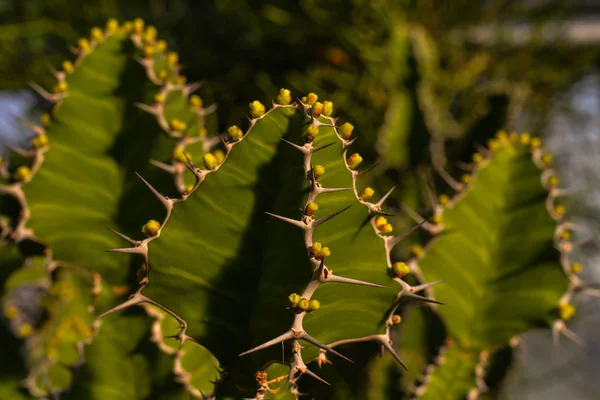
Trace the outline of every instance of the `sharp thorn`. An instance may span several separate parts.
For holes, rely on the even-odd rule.
[[[389,341],[384,338],[380,341],[380,342],[385,349],[390,353],[397,363],[399,363],[404,369],[408,371],[407,367],[406,366],[401,359]]]
[[[331,353],[351,363],[355,363],[352,360],[343,355],[332,348],[320,342],[316,339],[309,335],[309,334],[305,332],[299,337],[302,339],[310,343]]]
[[[154,166],[159,168],[160,169],[173,174],[175,171],[174,172],[174,168],[172,165],[168,164],[155,160],[150,160],[149,163]]]
[[[151,106],[146,104],[140,103],[135,103],[135,106],[140,109],[152,115],[156,115],[156,110],[154,106]]]
[[[291,330],[283,334],[262,344],[244,352],[239,354],[239,356],[243,356],[269,347],[278,343],[284,342],[286,340],[292,339],[294,335],[293,334]]]
[[[110,230],[116,235],[133,245],[136,245],[136,241],[121,233],[113,229]]]
[[[414,293],[408,293],[404,292],[400,298],[401,299],[402,297],[406,297],[419,300],[424,302],[433,303],[437,304],[444,305],[444,303],[438,301],[430,298],[418,295]]]
[[[204,85],[204,82],[198,81],[200,82],[193,82],[185,85],[183,89],[183,90],[186,95],[186,96],[194,92],[200,88]]]
[[[323,188],[323,186],[320,190],[321,193],[329,193],[336,192],[354,190],[351,188]]]
[[[303,153],[305,152],[305,148],[301,146],[287,140],[283,138],[281,138],[282,141],[288,144],[294,148],[302,152]]]
[[[344,208],[327,216],[314,221],[311,225],[316,228],[317,227],[328,221],[345,211],[353,205],[349,205]]]
[[[143,248],[141,247],[130,247],[128,248],[123,248],[109,249],[105,250],[105,252],[114,253],[118,253],[139,254],[143,254]]]
[[[309,369],[308,368],[301,374],[306,374],[323,383],[329,386],[331,386],[331,384],[330,384],[322,378],[320,377]]]
[[[363,175],[371,171],[380,165],[380,163],[376,163],[366,169],[362,171],[358,172],[358,176]]]
[[[165,197],[159,192],[147,181],[138,173],[136,171],[136,174],[150,190],[161,202],[165,203],[166,201]]]
[[[267,212],[264,213],[266,214],[281,220],[290,224],[301,228],[305,229],[307,225],[300,221],[285,217],[275,214]]]
[[[328,278],[324,281],[327,282],[333,282],[338,283],[353,284],[363,286],[373,287],[380,288],[386,288],[386,286],[384,286],[377,284],[363,281],[349,278],[336,275],[332,274],[330,274]]]
[[[335,144],[335,142],[334,142],[321,146],[312,148],[311,151],[311,153],[314,153],[329,147]]]
[[[427,222],[428,221],[424,220],[412,227],[398,236],[388,239],[389,243],[393,246],[394,246],[403,240],[411,234],[420,228],[423,224]]]
[[[375,204],[380,207],[381,207],[385,201],[391,194],[394,190],[395,190],[396,186],[394,186]]]
[[[444,280],[438,280],[434,281],[422,284],[417,286],[413,286],[413,288],[414,292],[418,292],[429,288],[430,287],[443,281]]]
[[[115,312],[129,307],[144,302],[144,298],[142,297],[136,296],[134,295],[128,300],[118,305],[103,313],[96,317],[96,321],[110,314]]]

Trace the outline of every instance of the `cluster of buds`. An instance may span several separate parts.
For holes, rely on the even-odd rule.
[[[235,125],[232,126],[228,128],[228,133],[230,137],[233,142],[240,140],[243,136],[243,134],[242,130]]]
[[[315,104],[317,102],[318,98],[318,96],[314,93],[310,93],[306,96],[302,97],[302,102],[311,106]]]
[[[392,273],[394,277],[402,278],[410,273],[410,269],[408,265],[406,263],[402,262],[395,262],[392,266]]]
[[[104,33],[102,29],[98,27],[93,27],[91,30],[90,35],[92,39],[93,40],[97,42],[98,42],[104,39]]]
[[[281,105],[288,105],[292,102],[291,94],[290,90],[282,88],[281,88],[279,92],[276,97],[276,102]]]
[[[323,247],[321,243],[319,242],[314,242],[310,249],[310,255],[316,259],[321,260],[331,255],[331,253],[328,247]]]
[[[161,225],[158,221],[154,220],[149,220],[142,228],[142,234],[143,232],[146,236],[151,237],[156,235],[160,229]]]
[[[299,312],[306,312],[304,311],[310,312],[315,311],[319,309],[320,305],[319,301],[315,300],[309,300],[300,296],[296,293],[292,293],[288,298],[291,308],[292,308]]]
[[[249,104],[250,114],[253,118],[257,118],[262,117],[265,113],[265,106],[261,103],[258,101],[254,101],[250,103]]]
[[[191,153],[184,151],[181,147],[177,146],[174,150],[172,156],[173,160],[186,164],[187,164],[188,160],[192,161],[192,157]]]
[[[391,224],[389,224],[386,218],[382,216],[378,216],[375,221],[375,224],[380,234],[387,235],[391,234],[393,230],[393,228]]]

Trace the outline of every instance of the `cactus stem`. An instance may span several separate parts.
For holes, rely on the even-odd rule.
[[[52,103],[55,103],[59,101],[65,97],[67,95],[64,93],[56,93],[52,94],[47,91],[39,85],[34,82],[29,82],[29,86],[38,94],[46,100]]]
[[[312,227],[315,228],[321,225],[335,217],[350,208],[353,205],[348,205],[348,206],[325,217],[319,219],[312,222]]]

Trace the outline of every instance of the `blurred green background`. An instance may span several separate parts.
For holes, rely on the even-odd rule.
[[[528,131],[542,137],[557,159],[562,180],[574,188],[574,200],[582,225],[595,237],[599,229],[600,188],[597,170],[600,165],[600,84],[597,71],[600,59],[600,1],[422,0],[418,1],[366,0],[291,1],[211,0],[202,1],[182,0],[0,0],[0,154],[10,145],[19,144],[18,128],[12,117],[20,114],[35,118],[46,105],[27,88],[31,81],[48,88],[55,82],[50,70],[71,57],[68,47],[112,16],[122,21],[139,17],[158,28],[159,34],[178,53],[188,80],[206,82],[201,92],[206,104],[217,102],[220,131],[242,119],[249,100],[270,98],[282,86],[299,96],[311,91],[334,103],[339,115],[351,120],[358,132],[360,151],[368,162],[379,161],[382,165],[373,184],[380,189],[395,184],[401,188],[394,201],[424,208],[422,180],[431,180],[436,167],[456,171],[473,151],[472,142],[483,144],[500,129]],[[521,370],[513,376],[511,399],[600,398],[600,390],[593,377],[600,365],[599,329],[593,305],[589,305],[575,330],[589,341],[585,350],[568,345],[551,352],[548,337],[534,333],[526,341]],[[598,259],[597,242],[580,248],[592,265]],[[600,273],[596,267],[589,279],[600,281]]]

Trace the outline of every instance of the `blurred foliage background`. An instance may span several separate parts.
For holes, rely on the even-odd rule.
[[[33,103],[12,95],[32,82],[50,88],[54,80],[50,71],[70,56],[69,48],[93,26],[102,26],[110,16],[123,20],[139,17],[156,26],[160,35],[179,55],[188,80],[206,82],[203,92],[206,103],[217,102],[220,131],[242,119],[249,100],[268,98],[282,86],[298,95],[313,91],[334,102],[339,114],[353,123],[360,137],[360,152],[367,161],[382,163],[373,183],[380,191],[394,184],[401,187],[393,201],[419,209],[430,208],[427,193],[442,169],[457,172],[473,151],[472,142],[485,144],[499,129],[528,131],[542,137],[558,155],[561,174],[577,184],[580,194],[576,194],[582,221],[593,233],[598,231],[598,209],[597,176],[598,132],[597,103],[589,102],[599,95],[597,73],[600,37],[600,4],[594,1],[492,0],[304,0],[292,2],[287,0],[127,0],[0,0],[0,87],[5,110],[0,126],[0,136],[9,137],[15,129],[9,118]],[[515,398],[545,398],[549,385],[528,392],[518,383],[544,380],[576,364],[589,365],[600,350],[597,344],[575,357],[571,347],[567,356],[539,363],[557,365],[535,378],[515,379]],[[581,373],[570,387],[568,378],[560,381],[568,395],[590,398],[590,391],[565,389],[593,384],[593,379],[583,380]],[[527,359],[534,360],[547,356],[537,337]],[[583,248],[589,257],[596,257],[597,251],[593,245]],[[594,323],[585,328],[594,334]]]

